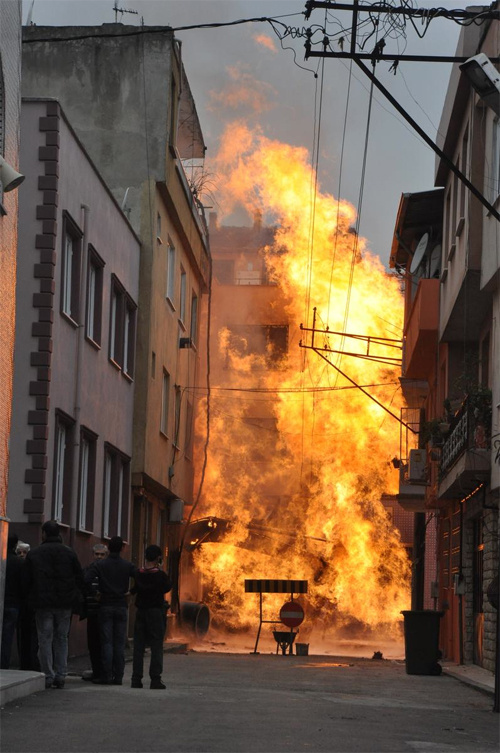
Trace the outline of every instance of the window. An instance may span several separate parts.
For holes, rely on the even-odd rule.
[[[234,260],[217,259],[213,261],[213,273],[215,278],[219,284],[228,285],[232,285],[235,283]]]
[[[80,530],[87,531],[93,531],[93,523],[95,480],[96,446],[96,435],[84,429],[81,429],[80,446],[79,483],[78,506],[78,526]]]
[[[62,246],[62,270],[61,293],[61,312],[75,322],[79,322],[80,270],[82,232],[67,212],[63,212],[63,219]]]
[[[128,535],[129,491],[130,459],[118,450],[107,443],[105,447],[104,470],[103,501],[103,536],[107,538],[114,536],[122,536],[125,540]]]
[[[0,155],[4,156],[5,150],[5,92],[1,54],[0,55]],[[0,181],[0,216],[5,213],[5,211],[2,206],[3,194],[3,187]]]
[[[265,364],[270,368],[278,366],[286,356],[288,351],[288,325],[237,325],[232,327],[229,343],[229,348],[241,357],[250,356],[265,356]]]
[[[175,424],[174,443],[175,447],[180,448],[179,440],[181,424],[181,413],[182,391],[180,385],[175,385]]]
[[[185,444],[184,449],[185,455],[188,459],[192,458],[193,436],[193,403],[188,398],[187,402],[186,413],[186,423],[185,440]]]
[[[172,306],[174,306],[175,288],[175,249],[169,237],[167,248],[167,269],[166,292],[166,298],[168,299]]]
[[[197,296],[193,292],[191,303],[191,314],[190,333],[190,337],[193,345],[197,345],[197,331],[198,323],[197,319],[198,313],[198,300]]]
[[[123,373],[132,378],[134,369],[136,313],[137,306],[127,293],[117,278],[112,275],[110,323],[109,359],[116,365],[121,368]]]
[[[468,126],[466,127],[462,141],[461,170],[466,178],[468,175],[468,145],[469,131]],[[465,218],[466,194],[467,190],[468,190],[463,182],[461,182],[460,210],[459,214],[461,218]]]
[[[71,455],[72,443],[73,421],[67,416],[57,411],[56,415],[55,438],[53,482],[53,518],[59,522],[69,523],[70,517],[70,510],[72,466],[72,459]]]
[[[103,274],[104,262],[92,246],[89,245],[88,262],[87,287],[86,335],[89,340],[98,345],[101,343],[102,307]]]
[[[181,322],[184,323],[186,320],[186,273],[181,266],[180,289],[180,313],[179,317]]]
[[[168,424],[169,404],[170,382],[170,376],[165,370],[163,373],[162,392],[161,412],[160,427],[161,434],[168,435]]]
[[[491,185],[492,195],[492,202],[495,202],[500,194],[500,118],[495,118],[493,122],[493,144],[492,167]]]

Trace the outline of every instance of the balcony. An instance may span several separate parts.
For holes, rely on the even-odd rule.
[[[440,463],[438,497],[443,498],[463,498],[481,482],[487,481],[491,472],[491,394],[488,398],[488,391],[485,390],[474,395],[469,395],[454,418],[450,431],[442,446]]]
[[[435,364],[435,355],[438,343],[439,309],[439,298],[440,282],[436,279],[421,279],[418,284],[417,291],[405,326],[404,377],[411,379],[425,379]]]

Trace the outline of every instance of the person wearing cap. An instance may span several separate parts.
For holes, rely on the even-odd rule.
[[[92,563],[85,572],[85,581],[87,585],[95,583],[100,594],[99,619],[102,674],[100,678],[93,678],[93,683],[108,685],[122,685],[125,663],[125,652],[128,609],[128,603],[127,599],[130,592],[130,581],[134,576],[136,568],[132,563],[122,558],[120,554],[124,547],[123,539],[119,536],[113,536],[108,543],[109,555]]]
[[[172,589],[172,584],[170,578],[161,568],[162,551],[158,545],[149,545],[145,551],[145,565],[135,573],[135,583],[131,592],[136,594],[135,605],[137,609],[134,630],[133,662],[131,688],[142,688],[144,657],[145,648],[149,644],[151,651],[149,671],[150,679],[150,689],[165,689],[166,685],[162,682],[163,660],[163,643],[166,626],[166,612],[168,605],[163,596]]]

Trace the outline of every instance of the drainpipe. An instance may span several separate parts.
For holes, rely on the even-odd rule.
[[[85,331],[85,300],[87,260],[88,256],[88,227],[90,208],[82,203],[81,208],[82,224],[83,228],[82,249],[80,261],[79,279],[80,283],[79,296],[79,322],[77,328],[75,363],[74,398],[73,405],[74,429],[73,434],[72,471],[70,529],[70,546],[74,546],[75,536],[78,523],[79,469],[80,437],[81,390],[82,380],[81,369]]]

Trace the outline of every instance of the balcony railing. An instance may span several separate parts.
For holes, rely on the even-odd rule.
[[[491,399],[488,405],[488,398],[484,398],[484,403],[478,408],[477,398],[468,397],[454,418],[451,428],[442,446],[439,477],[441,481],[455,461],[465,452],[469,450],[487,450],[491,448]]]

